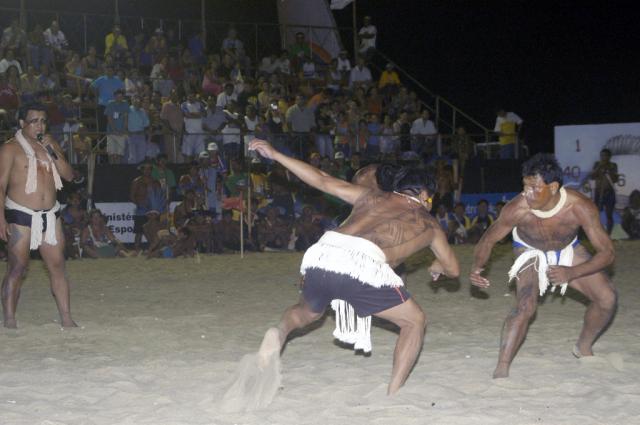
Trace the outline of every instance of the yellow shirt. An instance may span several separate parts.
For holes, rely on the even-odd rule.
[[[110,53],[115,43],[122,49],[128,50],[128,47],[126,39],[122,34],[118,35],[117,40],[113,33],[109,33],[105,38],[105,56]]]
[[[388,71],[386,70],[382,72],[382,73],[379,80],[378,87],[381,88],[385,87],[387,85],[400,85],[400,81],[397,72],[393,71]]]

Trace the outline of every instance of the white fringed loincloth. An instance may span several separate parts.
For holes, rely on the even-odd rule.
[[[526,243],[520,238],[517,232],[517,228],[513,228],[512,234],[514,246],[526,247],[526,251],[521,254],[515,261],[508,274],[510,283],[515,278],[517,278],[523,267],[530,259],[536,259],[529,267],[533,265],[538,272],[539,290],[541,296],[545,293],[550,284],[547,275],[548,267],[556,265],[569,267],[573,264],[574,250],[574,246],[577,245],[577,237],[568,245],[560,251],[549,251],[545,252]],[[561,285],[560,293],[564,296],[569,282],[563,282],[552,286],[551,292],[554,292],[556,286]]]
[[[321,237],[319,241],[308,249],[304,255],[300,269],[301,275],[305,274],[307,269],[314,268],[320,269],[349,276],[365,284],[378,288],[383,286],[396,287],[403,286],[403,281],[387,263],[385,254],[377,245],[365,239],[336,232],[328,231]],[[371,323],[371,316],[363,317],[357,316],[352,306],[344,300],[333,300],[330,305],[336,311],[336,327],[333,333],[334,337],[347,344],[354,344],[354,349],[370,352],[372,347],[370,335]]]
[[[43,215],[45,216],[47,227],[44,237],[44,241],[51,245],[57,245],[56,230],[56,214],[60,209],[60,204],[56,200],[56,204],[50,209],[46,211],[36,211],[29,208],[25,207],[6,197],[5,202],[5,208],[7,209],[16,210],[31,215],[31,229],[30,250],[36,250],[43,243],[43,232],[44,224]]]

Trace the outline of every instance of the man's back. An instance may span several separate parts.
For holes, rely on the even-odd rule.
[[[441,232],[438,225],[428,211],[417,199],[404,195],[372,189],[361,196],[354,205],[351,214],[337,230],[341,233],[364,238],[374,243],[384,251],[388,263],[392,265],[398,264],[414,253],[430,245],[437,232]]]

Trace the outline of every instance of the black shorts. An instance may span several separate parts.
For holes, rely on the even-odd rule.
[[[363,317],[378,313],[401,304],[408,300],[411,296],[403,286],[399,287],[384,286],[379,288],[363,283],[350,276],[316,268],[306,269],[302,291],[302,296],[313,312],[322,312],[333,299],[341,299],[351,304],[358,316]]]
[[[616,192],[611,190],[607,190],[602,193],[597,192],[596,190],[594,202],[597,206],[599,210],[606,209],[608,208],[612,210],[615,206],[616,200]]]
[[[32,220],[32,216],[25,212],[13,209],[5,209],[5,219],[8,224],[14,224],[31,228]],[[41,212],[43,221],[43,232],[47,231],[47,226],[46,211],[37,211]],[[57,219],[60,215],[60,210],[55,213]]]
[[[134,215],[133,219],[134,223],[134,234],[142,234],[143,232],[143,226],[147,223],[148,219],[149,218],[145,215]]]

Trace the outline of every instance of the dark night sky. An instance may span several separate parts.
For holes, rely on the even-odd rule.
[[[490,1],[403,1],[357,0],[358,27],[362,16],[368,13],[379,30],[378,47],[431,89],[488,125],[493,126],[496,108],[502,106],[519,114],[525,121],[525,135],[533,151],[553,149],[553,125],[640,121],[640,88],[638,51],[640,44],[640,15],[634,12],[631,2],[602,2],[598,5],[582,6],[588,2]],[[339,26],[351,26],[351,8],[334,13]]]
[[[524,133],[533,151],[553,149],[553,125],[640,121],[640,58],[640,20],[631,1],[598,2],[594,5],[581,2],[518,0],[438,0],[357,0],[358,28],[365,14],[370,15],[379,32],[378,43],[379,48],[433,91],[451,101],[486,125],[492,127],[497,107],[502,106],[519,114],[525,121]],[[242,22],[273,22],[277,21],[276,0],[207,0],[207,19]],[[121,14],[199,19],[200,1],[119,0]],[[43,10],[67,9],[82,12],[111,14],[114,1],[80,0],[27,0],[28,7]],[[351,27],[352,10],[350,5],[343,10],[333,12],[339,27]],[[0,0],[2,6],[19,7],[19,0]],[[352,40],[343,40],[348,47]]]

